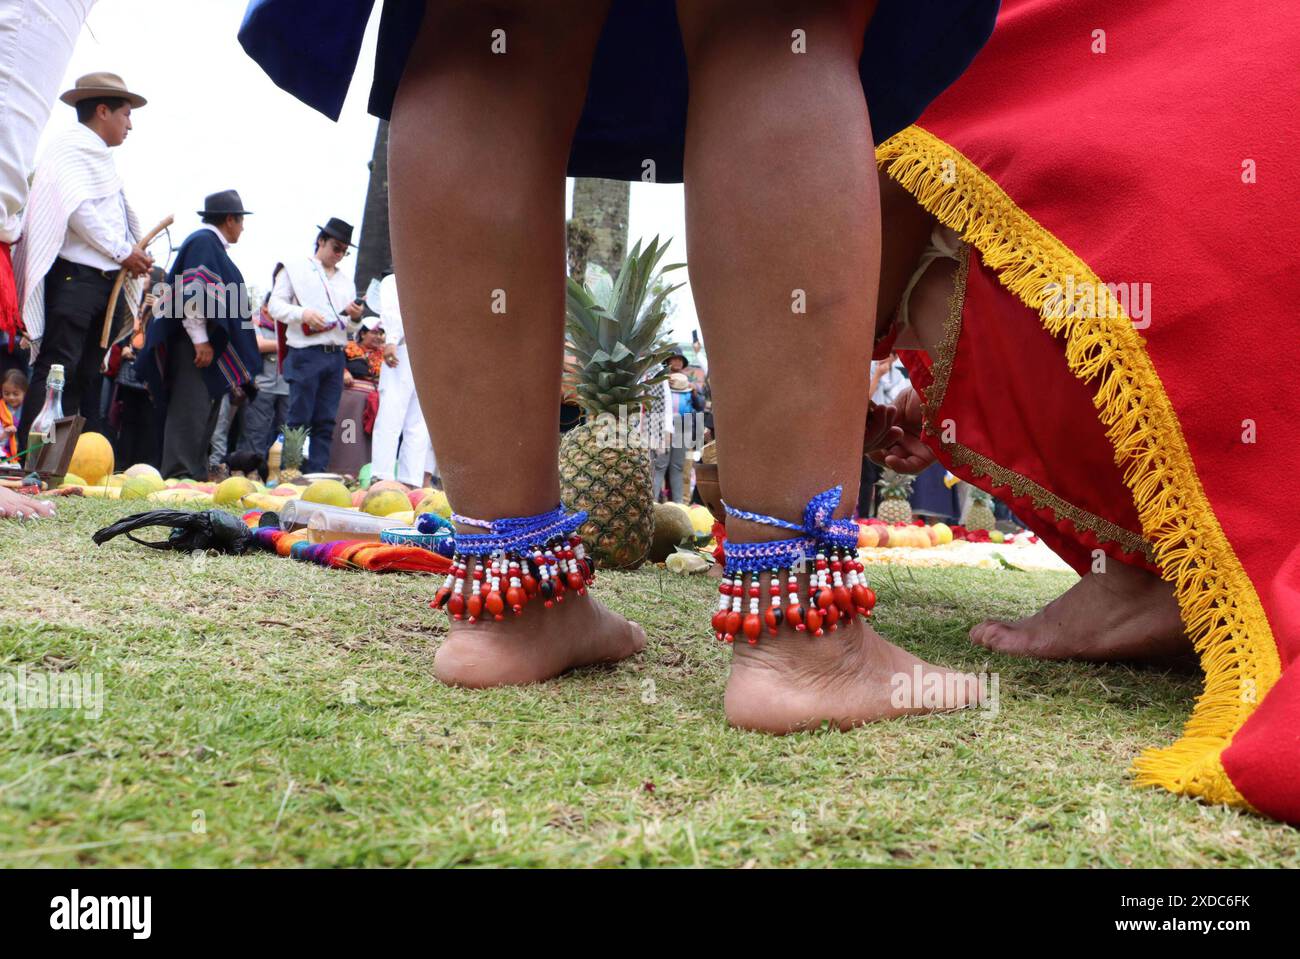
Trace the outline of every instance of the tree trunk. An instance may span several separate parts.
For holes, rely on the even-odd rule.
[[[590,229],[593,239],[587,257],[590,262],[600,265],[613,276],[617,274],[626,254],[628,234],[628,219],[630,199],[630,184],[626,181],[589,178],[576,178],[573,205],[573,219]]]
[[[372,278],[382,277],[392,261],[389,225],[388,180],[388,122],[381,120],[378,126],[370,168],[369,184],[364,210],[357,258],[356,283],[359,293],[364,294]]]

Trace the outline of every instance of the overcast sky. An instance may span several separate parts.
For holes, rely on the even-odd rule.
[[[297,253],[311,254],[317,225],[334,215],[354,224],[358,240],[377,120],[366,112],[380,4],[376,7],[340,122],[332,122],[277,88],[239,46],[236,36],[246,4],[240,0],[99,0],[86,22],[67,73],[64,90],[83,74],[105,70],[120,74],[132,90],[149,99],[146,106],[133,114],[134,130],[114,155],[128,195],[146,231],[170,212],[177,218],[171,233],[174,248],[198,225],[198,211],[206,194],[234,187],[254,214],[246,222],[246,233],[231,253],[249,283],[265,291],[273,264]],[[629,240],[658,234],[676,238],[667,261],[685,261],[684,207],[681,186],[632,184]],[[673,320],[679,339],[686,340],[698,325],[687,288],[678,292]],[[76,121],[73,109],[57,102],[43,141]],[[162,239],[150,249],[160,260],[168,248]],[[355,268],[355,256],[343,262],[345,272]]]

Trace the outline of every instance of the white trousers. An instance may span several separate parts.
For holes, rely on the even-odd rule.
[[[21,213],[28,199],[28,175],[34,170],[37,145],[46,124],[84,22],[95,0],[3,0],[0,4],[0,242],[12,243],[21,235]]]
[[[436,475],[436,464],[429,436],[417,395],[406,346],[402,345],[397,349],[398,365],[394,367],[383,365],[378,383],[379,405],[372,436],[372,477],[377,480],[396,480],[409,486],[422,487],[425,472]]]

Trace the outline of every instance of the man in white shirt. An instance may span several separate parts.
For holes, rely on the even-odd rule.
[[[353,226],[337,218],[330,218],[317,234],[315,253],[311,258],[288,258],[275,282],[268,307],[272,318],[286,327],[287,354],[283,372],[290,389],[287,428],[309,428],[308,454],[303,473],[325,472],[329,463],[337,410],[342,393],[346,344],[358,327],[364,308],[357,299],[354,281],[337,268],[350,251]]]
[[[372,455],[372,477],[377,480],[396,480],[410,486],[423,486],[426,474],[435,475],[436,468],[429,436],[416,391],[400,310],[395,275],[390,272],[380,283],[380,303],[370,305],[380,310],[379,323],[385,333],[384,360],[378,383],[380,401],[373,432]]]
[[[82,76],[60,99],[76,108],[79,123],[53,141],[34,178],[22,238],[15,262],[24,322],[37,350],[22,422],[33,422],[45,397],[45,378],[51,364],[62,364],[68,373],[64,396],[64,411],[87,417],[87,430],[99,429],[101,335],[117,273],[124,269],[132,276],[146,276],[153,263],[152,257],[134,248],[139,230],[108,151],[121,145],[132,128],[132,111],[147,102],[127,89],[121,78],[107,72]],[[115,305],[114,329],[125,322],[134,288]]]

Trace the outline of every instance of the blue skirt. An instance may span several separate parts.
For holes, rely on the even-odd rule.
[[[682,182],[687,99],[687,69],[673,0],[614,0],[595,53],[585,107],[572,145],[568,175],[639,181],[645,159],[654,159],[657,182]],[[877,144],[915,121],[928,104],[963,72],[992,32],[1000,0],[881,0],[866,33],[859,70]],[[375,0],[251,0],[239,33],[240,43],[276,84],[334,120],[339,117]],[[388,0],[383,7],[370,105],[371,113],[386,119],[424,14],[424,0]]]

